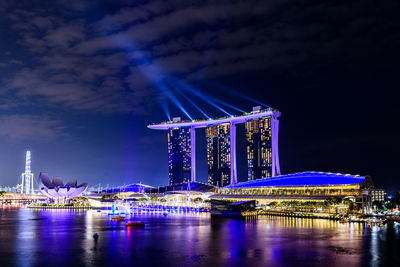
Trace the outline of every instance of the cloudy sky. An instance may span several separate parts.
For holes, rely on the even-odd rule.
[[[400,22],[398,1],[318,1],[314,0],[226,1],[64,1],[0,1],[0,185],[15,186],[24,167],[24,152],[29,148],[32,152],[33,170],[37,176],[40,171],[88,182],[92,185],[119,184],[141,181],[151,185],[165,185],[168,181],[166,133],[147,129],[148,124],[166,120],[168,116],[205,117],[193,104],[211,117],[226,115],[207,101],[212,100],[229,113],[239,114],[239,110],[250,110],[258,101],[281,110],[280,147],[282,173],[312,170],[371,175],[378,185],[390,189],[400,189],[397,167],[400,147],[397,99],[395,94],[399,87]],[[206,182],[206,168],[204,131],[198,131],[198,180]],[[246,171],[245,157],[239,156],[239,179],[245,179]],[[244,142],[238,142],[238,150],[244,152]]]

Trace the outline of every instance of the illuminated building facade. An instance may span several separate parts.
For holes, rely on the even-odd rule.
[[[221,193],[229,195],[274,196],[285,197],[290,196],[295,197],[318,196],[356,196],[362,193],[360,189],[364,187],[368,188],[372,188],[373,186],[372,180],[368,177],[356,175],[334,173],[314,172],[300,172],[302,173],[297,173],[278,176],[270,178],[266,178],[244,182],[227,186],[221,189]]]
[[[383,189],[379,189],[375,188],[373,189],[370,190],[370,191],[372,198],[371,197],[371,202],[373,202],[375,201],[383,203],[385,200],[385,194],[386,194],[384,190]]]
[[[334,197],[342,199],[347,198],[361,205],[364,213],[371,213],[371,203],[374,196],[371,192],[375,189],[371,177],[338,173],[322,172],[302,172],[254,180],[249,181],[227,186],[219,190],[219,194],[212,197],[216,199],[228,199],[238,201],[253,200],[257,200],[261,206],[272,202],[291,201],[324,201],[330,197]]]
[[[263,178],[272,177],[272,147],[271,124],[271,116],[262,118],[250,120],[245,123],[246,133],[247,163],[248,161],[248,180],[253,180]]]
[[[223,124],[214,125],[206,128],[207,150],[208,174],[208,182],[210,185],[221,186],[225,186],[230,184],[231,180],[231,173],[230,144],[230,123],[225,123]]]
[[[281,114],[278,110],[270,108],[266,109],[261,109],[261,107],[254,107],[253,111],[239,116],[233,116],[204,120],[182,120],[178,117],[172,120],[157,124],[148,125],[148,128],[159,130],[168,130],[169,173],[170,184],[188,181],[196,182],[196,176],[195,129],[200,128],[207,128],[219,125],[228,125],[223,127],[229,127],[229,140],[230,180],[229,184],[235,184],[239,181],[237,176],[236,125],[244,123],[248,121],[265,118],[269,118],[270,138],[270,164],[269,177],[280,175],[279,157],[278,150],[278,133],[279,123],[278,118]],[[179,138],[180,133],[183,135]]]
[[[182,127],[180,128],[172,128],[168,130],[168,149],[169,171],[169,185],[185,182],[191,181],[191,127]]]
[[[53,178],[53,180],[50,179],[47,173],[41,172],[39,176],[40,181],[43,186],[41,189],[42,194],[53,200],[64,201],[79,196],[84,193],[88,186],[88,184],[84,183],[78,186],[76,180],[69,181],[65,185],[62,180],[59,176]]]

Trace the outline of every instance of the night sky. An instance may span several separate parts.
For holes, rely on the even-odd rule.
[[[65,180],[73,178],[90,186],[139,182],[155,186],[168,184],[167,145],[166,132],[147,129],[146,125],[167,120],[166,107],[171,117],[178,116],[187,119],[177,101],[192,118],[204,117],[185,96],[212,118],[226,115],[206,101],[222,101],[242,110],[250,111],[259,102],[281,110],[279,144],[282,173],[312,170],[371,175],[376,185],[391,191],[400,189],[399,164],[400,139],[398,97],[400,73],[400,1],[354,1],[295,0],[243,1],[156,1],[34,1],[0,1],[0,185],[15,186],[24,168],[24,156],[27,149],[32,150],[32,166],[36,179],[40,171],[46,171],[52,176],[62,176]],[[204,129],[197,132],[198,181],[207,182]],[[238,156],[239,180],[246,179],[246,159],[243,153]],[[238,150],[244,152],[244,126],[238,128]],[[218,106],[233,115],[241,113],[219,102]]]

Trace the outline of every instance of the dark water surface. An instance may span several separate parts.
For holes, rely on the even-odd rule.
[[[147,225],[142,229],[126,229],[124,222],[112,222],[107,215],[92,211],[50,210],[34,210],[26,208],[0,209],[0,266],[153,266],[197,266],[201,265],[216,266],[390,266],[400,266],[400,224],[390,224],[382,228],[376,227],[369,228],[361,223],[342,224],[333,221],[275,217],[261,217],[255,220],[211,219],[208,214],[176,215],[136,215],[134,219],[143,220]],[[100,236],[97,243],[93,237],[94,232]]]

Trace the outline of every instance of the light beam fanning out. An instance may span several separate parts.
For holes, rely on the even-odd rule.
[[[205,81],[205,83],[214,87],[215,88],[220,89],[224,91],[238,96],[252,102],[268,108],[272,108],[271,107],[255,99],[237,91],[224,85],[218,83],[214,81]]]
[[[190,120],[194,120],[193,119],[183,106],[181,103],[171,91],[172,90],[166,89],[164,92],[169,99],[186,115]]]
[[[160,100],[160,102],[161,106],[169,121],[171,121],[171,117],[170,115],[167,101],[164,99]]]
[[[180,90],[175,87],[171,84],[170,83],[168,84],[172,87],[186,99],[184,100],[186,100],[191,104],[200,112],[208,119],[212,119],[197,105],[188,97]]]
[[[202,99],[202,100],[216,108],[225,114],[229,116],[233,116],[232,115],[212,101],[209,96],[206,95],[195,88],[183,82],[178,80],[174,80],[173,83],[175,88],[178,90],[182,89]]]
[[[245,111],[243,111],[243,110],[233,106],[229,104],[224,101],[221,100],[214,97],[211,97],[213,100],[214,101],[218,103],[228,107],[232,109],[236,110],[242,113],[245,113]]]

